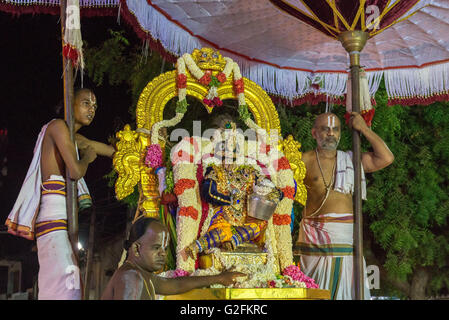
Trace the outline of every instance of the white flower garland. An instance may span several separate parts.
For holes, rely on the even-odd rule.
[[[266,232],[265,250],[269,257],[269,263],[263,267],[267,270],[250,270],[252,274],[266,274],[245,284],[250,285],[259,282],[263,279],[269,278],[268,273],[272,277],[277,262],[275,257],[278,257],[281,270],[293,262],[292,251],[292,243],[290,231],[290,226],[274,225],[270,219]],[[178,217],[177,221],[178,237],[177,263],[179,268],[189,271],[194,269],[194,261],[189,259],[185,263],[178,253],[195,240],[201,215],[201,208],[198,208],[198,200],[195,195],[200,191],[197,182],[194,188],[178,196],[179,208],[191,206],[198,210],[198,217],[196,221],[189,217]],[[267,155],[262,155],[258,152],[259,160],[266,165],[268,171],[277,187],[294,186],[291,173],[275,170],[273,166],[274,161],[282,157],[284,154],[269,151]],[[206,73],[198,67],[190,54],[186,53],[179,58],[177,62],[178,78],[180,74],[187,78],[187,70],[198,81],[204,77]],[[174,165],[174,177],[175,183],[181,179],[196,179],[196,165],[183,164]],[[226,64],[222,72],[228,79],[232,71],[234,84],[238,81],[243,85],[243,79],[238,64],[225,56]],[[152,142],[157,140],[157,136],[159,129],[165,126],[176,125],[182,118],[184,114],[179,112],[172,120],[158,122],[153,127]],[[290,215],[293,202],[289,199],[283,199],[278,206],[276,212],[281,215]],[[264,137],[264,141],[268,138],[265,132],[260,132],[261,128],[249,117],[243,120],[247,126],[255,130]],[[186,104],[186,97],[187,91],[184,84],[178,87],[178,102]],[[213,214],[212,208],[210,208],[208,216],[204,222],[201,232],[202,236],[206,233]],[[244,92],[238,92],[237,97],[239,107],[247,108]],[[217,87],[212,85],[206,98],[218,97]],[[187,146],[186,152],[188,157],[194,154],[191,147]],[[203,165],[215,159],[211,158],[204,161]],[[220,249],[214,249],[218,256],[220,255]],[[195,160],[200,156],[195,154]],[[272,144],[267,140],[268,145]]]

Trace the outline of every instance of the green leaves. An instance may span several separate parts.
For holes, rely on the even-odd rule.
[[[176,104],[176,113],[180,113],[184,114],[187,110],[188,105],[187,100],[188,99],[184,99],[180,101],[177,101]]]

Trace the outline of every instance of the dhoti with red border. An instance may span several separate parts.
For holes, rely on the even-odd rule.
[[[311,218],[303,218],[300,224],[300,230],[297,245],[298,252],[300,255],[300,262],[302,271],[308,276],[314,279],[321,289],[329,290],[331,293],[331,299],[338,300],[350,300],[355,299],[355,294],[353,268],[353,217],[352,213],[327,213]],[[366,267],[365,260],[363,260],[364,280],[364,299],[368,300],[371,298],[366,277]]]

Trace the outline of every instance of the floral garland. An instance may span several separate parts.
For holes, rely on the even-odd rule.
[[[199,186],[194,176],[197,167],[193,164],[193,158],[198,156],[192,150],[191,143],[185,141],[177,154],[178,158],[183,164],[174,165],[174,181],[178,196],[179,208],[177,226],[178,231],[178,254],[177,261],[179,269],[194,270],[194,262],[189,258],[187,262],[183,262],[179,252],[193,241],[199,226],[199,217],[201,210],[198,206],[202,203],[197,198]],[[277,186],[284,193],[284,197],[280,202],[273,217],[271,230],[272,234],[272,242],[275,243],[275,248],[264,248],[272,255],[278,255],[281,269],[293,264],[292,245],[290,226],[291,220],[290,216],[293,205],[294,193],[294,184],[293,175],[288,160],[281,154],[278,158],[276,152],[270,152],[272,148],[268,142],[263,149],[263,154],[259,154],[259,160],[267,166],[271,176]],[[218,87],[228,79],[232,71],[234,90],[238,100],[238,110],[240,117],[248,127],[257,130],[261,129],[251,118],[245,99],[244,88],[244,80],[241,74],[239,66],[232,59],[225,57],[226,63],[225,68],[216,76],[212,76],[210,71],[203,71],[198,67],[190,54],[186,53],[178,59],[177,64],[178,74],[177,78],[178,98],[177,108],[181,111],[187,110],[186,90],[187,84],[187,70],[200,83],[205,86],[209,86],[208,94],[203,101],[207,106],[216,107],[221,105],[218,93]],[[194,183],[194,187],[187,188],[185,179],[195,180],[195,182],[189,182],[189,187]],[[201,231],[202,235],[207,229],[207,223],[205,223]]]
[[[294,196],[294,187],[293,174],[287,161],[284,155],[281,153],[273,160],[266,156],[265,161],[271,164],[271,175],[277,187],[283,191],[284,197],[277,206],[272,221],[270,221],[266,234],[265,251],[271,256],[278,257],[279,266],[281,270],[293,263],[292,242],[290,226],[291,220],[290,214],[292,209]],[[195,175],[196,165],[192,164],[194,147],[191,139],[185,138],[174,151],[183,155],[177,159],[182,159],[178,164],[174,163],[174,175],[175,185],[174,192],[178,197],[179,209],[177,222],[178,230],[178,250],[184,248],[194,241],[199,227],[199,217],[201,209],[196,207],[201,204],[197,197],[199,187]],[[191,272],[194,268],[194,261],[190,259],[184,262],[178,253],[178,267]],[[214,211],[210,208],[208,216],[201,231],[201,235],[206,232]],[[278,262],[273,259],[273,262],[268,263],[274,265]]]
[[[198,67],[190,54],[186,53],[177,60],[177,70],[178,74],[176,79],[178,91],[178,99],[175,117],[169,120],[163,120],[153,125],[151,131],[151,145],[156,145],[159,141],[159,130],[164,127],[169,127],[174,126],[180,122],[184,116],[188,106],[187,99],[187,77],[186,70],[188,69],[195,79],[205,86],[209,86],[208,95],[202,100],[205,104],[211,107],[221,106],[223,103],[218,94],[218,87],[225,82],[230,77],[231,71],[233,74],[234,86],[234,90],[238,100],[238,110],[240,117],[250,129],[260,129],[251,118],[245,101],[244,88],[244,80],[241,74],[239,66],[230,58],[224,57],[226,64],[224,70],[215,76],[211,74],[210,70],[203,71]],[[153,156],[155,162],[163,161]]]
[[[244,87],[244,81],[239,68],[238,64],[234,62],[231,58],[224,57],[226,64],[223,71],[214,76],[211,74],[210,70],[203,71],[198,67],[190,54],[187,53],[177,60],[177,69],[178,73],[177,80],[179,102],[183,101],[186,97],[187,76],[185,71],[188,69],[192,76],[204,86],[209,86],[208,94],[206,96],[203,100],[205,104],[211,107],[221,106],[223,104],[218,95],[218,87],[225,82],[233,72],[233,80],[234,90],[237,97],[242,120],[252,122],[249,116],[248,108],[245,102]]]
[[[195,261],[190,258],[185,262],[180,254],[181,250],[192,243],[196,239],[197,231],[199,227],[201,208],[201,202],[199,198],[199,189],[198,182],[196,178],[197,166],[193,161],[193,157],[195,138],[184,138],[181,142],[174,147],[172,151],[173,172],[174,184],[174,191],[177,196],[179,208],[176,225],[177,227],[177,268],[189,272],[193,272],[195,267]],[[177,155],[174,158],[173,154]]]
[[[279,156],[280,157],[273,162],[274,170],[276,170],[275,179],[276,186],[281,189],[284,195],[283,199],[279,203],[275,210],[275,214],[273,216],[273,222],[277,240],[278,251],[280,266],[282,270],[293,263],[292,242],[291,230],[290,226],[291,222],[291,215],[295,193],[295,187],[293,175],[293,171],[291,169],[288,161],[282,152],[278,151]]]
[[[162,152],[161,148],[159,144],[153,144],[149,146],[148,145],[145,160],[145,165],[152,168],[156,169],[162,166],[163,165],[162,156]]]

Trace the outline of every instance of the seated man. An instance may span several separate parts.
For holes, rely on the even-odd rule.
[[[206,287],[216,283],[228,286],[234,283],[237,278],[246,275],[238,272],[224,272],[220,274],[212,276],[195,276],[189,277],[167,278],[157,276],[154,272],[159,271],[164,267],[166,256],[166,249],[169,243],[169,234],[167,228],[154,218],[149,218],[141,217],[133,225],[131,230],[129,239],[124,247],[127,251],[127,258],[124,264],[120,268],[116,270],[106,288],[101,299],[104,300],[154,300],[156,294],[165,295],[171,295],[183,293],[196,288]]]

